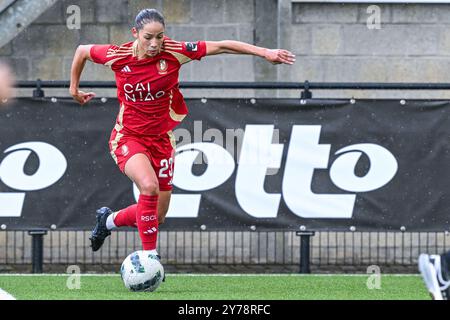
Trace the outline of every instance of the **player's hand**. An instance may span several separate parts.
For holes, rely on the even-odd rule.
[[[265,57],[265,59],[273,64],[280,64],[282,63],[292,65],[296,61],[295,59],[295,55],[289,51],[282,49],[265,49],[264,59]]]
[[[90,101],[90,100],[96,96],[97,95],[93,92],[86,92],[88,93],[78,90],[71,90],[71,94],[74,100],[78,102],[81,105],[83,105]]]
[[[14,84],[15,78],[9,66],[1,62],[0,63],[0,105],[7,102],[8,100],[9,99],[13,97],[14,93]]]

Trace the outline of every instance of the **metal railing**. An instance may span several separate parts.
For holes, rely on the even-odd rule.
[[[366,83],[356,82],[352,83],[336,82],[310,82],[307,80],[303,82],[216,82],[212,81],[208,82],[180,82],[180,88],[193,89],[265,89],[288,90],[302,90],[300,97],[303,99],[312,99],[312,94],[311,90],[346,90],[350,89],[357,90],[450,90],[450,83],[386,83],[374,82]],[[25,81],[19,81],[15,84],[17,88],[30,88],[35,89],[33,92],[33,97],[43,97],[44,93],[43,88],[69,88],[71,82],[62,80],[50,81],[45,81],[38,79],[34,81],[29,80]],[[116,83],[113,81],[80,81],[79,88],[116,88]]]
[[[165,267],[171,272],[275,272],[279,273],[305,272],[301,265],[302,251],[301,238],[293,231],[160,231],[158,241],[158,251],[162,256]],[[450,242],[449,234],[444,232],[338,232],[325,231],[315,233],[310,239],[308,271],[315,273],[344,272],[365,272],[368,266],[377,265],[385,272],[417,272],[417,259],[420,253],[441,253],[448,250]],[[114,231],[100,251],[93,253],[90,248],[89,231],[49,231],[43,238],[42,270],[33,270],[33,238],[25,231],[0,231],[0,272],[64,272],[71,265],[78,265],[82,272],[117,272],[122,261],[130,252],[142,249],[138,232],[134,231]]]

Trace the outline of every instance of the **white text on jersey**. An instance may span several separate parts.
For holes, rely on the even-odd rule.
[[[125,93],[125,100],[130,101],[136,102],[137,101],[141,102],[146,101],[152,101],[160,98],[165,95],[165,91],[159,91],[155,94],[151,94],[151,88],[150,83],[145,84],[141,83],[137,83],[136,85],[126,83],[123,88]]]

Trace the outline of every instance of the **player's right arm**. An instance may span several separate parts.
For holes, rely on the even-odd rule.
[[[70,93],[74,99],[76,101],[82,105],[89,101],[95,96],[95,92],[84,92],[79,89],[80,78],[85,65],[87,59],[88,60],[93,61],[90,54],[90,51],[93,45],[79,45],[76,49],[72,64],[71,70]]]

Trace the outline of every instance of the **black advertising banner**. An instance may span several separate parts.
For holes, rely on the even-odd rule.
[[[186,99],[191,113],[174,132],[178,140],[173,177],[174,188],[167,218],[161,230],[283,230],[430,231],[449,230],[450,210],[450,105],[449,101],[359,100],[235,99]],[[108,142],[119,107],[116,99],[95,100],[82,107],[69,99],[46,98],[41,100],[20,99],[0,110],[0,225],[5,230],[52,229],[77,229],[90,230],[94,224],[95,210],[103,205],[118,210],[136,202],[138,191],[118,169],[109,153]]]

